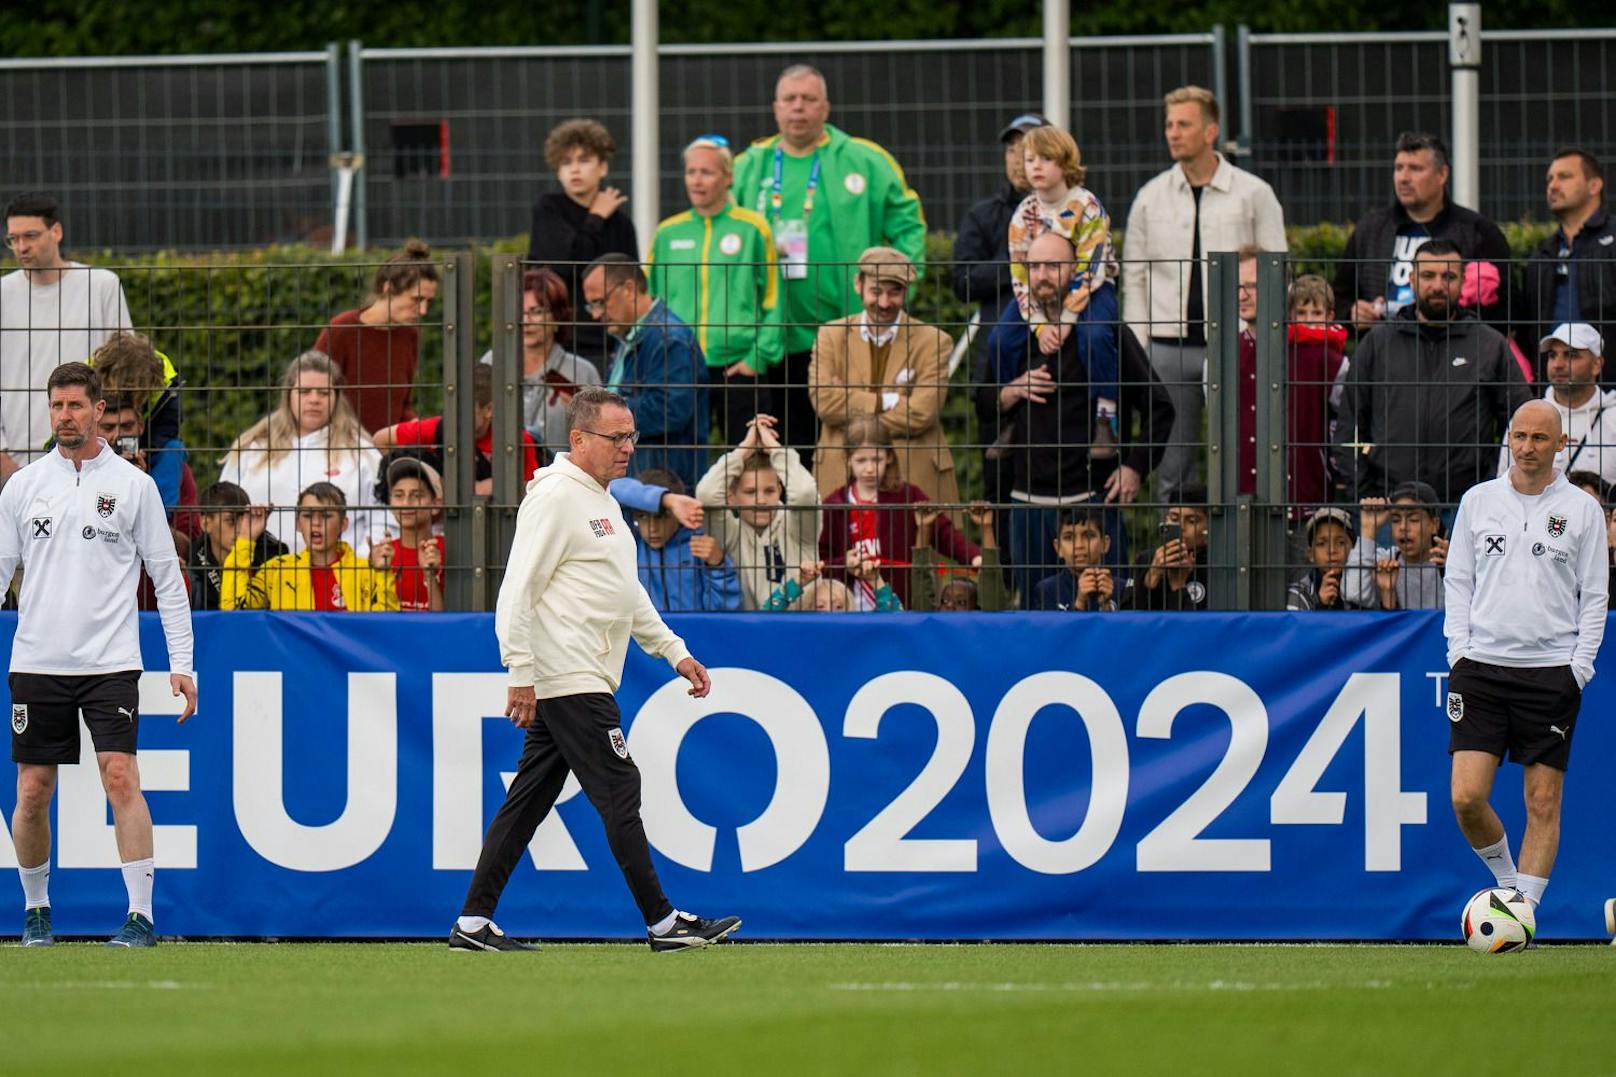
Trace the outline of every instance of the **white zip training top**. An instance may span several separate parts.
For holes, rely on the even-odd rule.
[[[1446,562],[1445,580],[1447,656],[1450,667],[1461,657],[1502,666],[1531,667],[1570,665],[1580,687],[1591,681],[1606,622],[1610,565],[1605,514],[1595,498],[1575,487],[1557,470],[1552,482],[1540,495],[1528,496],[1515,490],[1508,475],[1478,484],[1463,494]]]
[[[58,450],[44,454],[17,472],[0,492],[0,586],[8,586],[20,562],[24,569],[10,668],[11,672],[72,676],[143,670],[139,642],[136,594],[142,560],[153,582],[173,674],[192,674],[193,644],[189,604],[176,550],[158,490],[150,476],[116,454],[101,440],[99,453],[78,468]]]

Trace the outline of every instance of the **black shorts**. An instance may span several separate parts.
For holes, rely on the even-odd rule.
[[[1567,767],[1574,726],[1580,707],[1582,693],[1569,666],[1537,667],[1508,667],[1481,663],[1463,657],[1455,664],[1449,675],[1446,713],[1451,722],[1449,751],[1479,750],[1526,765],[1541,763],[1563,771]]]
[[[80,757],[80,727],[78,717],[81,710],[97,752],[135,753],[138,730],[138,698],[139,671],[74,676],[16,673],[9,674],[11,697],[12,761],[33,764],[76,764]]]

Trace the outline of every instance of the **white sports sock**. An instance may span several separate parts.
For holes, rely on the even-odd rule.
[[[474,933],[481,930],[492,922],[489,918],[478,916],[460,916],[457,920],[457,927],[465,933]]]
[[[48,861],[32,868],[18,868],[25,897],[25,910],[49,906],[48,891],[48,883],[50,868]]]
[[[657,936],[665,935],[672,929],[679,915],[676,909],[656,924],[649,926],[650,933]]]
[[[1507,833],[1496,842],[1488,846],[1474,849],[1474,851],[1492,871],[1499,886],[1508,889],[1516,888],[1518,875],[1517,868],[1510,851]]]
[[[1545,890],[1549,882],[1548,878],[1529,875],[1522,873],[1517,875],[1516,888],[1531,901],[1534,907],[1540,904]]]
[[[142,914],[149,922],[154,922],[153,909],[153,892],[155,867],[153,858],[122,863],[121,868],[129,898],[129,912]]]

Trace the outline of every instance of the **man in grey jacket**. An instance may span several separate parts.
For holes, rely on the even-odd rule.
[[[1430,484],[1444,504],[1456,503],[1465,491],[1495,473],[1494,454],[1513,411],[1532,396],[1503,336],[1458,307],[1463,264],[1457,246],[1445,240],[1430,240],[1414,254],[1415,303],[1368,333],[1353,359],[1337,431],[1337,466],[1354,500],[1415,480]]]

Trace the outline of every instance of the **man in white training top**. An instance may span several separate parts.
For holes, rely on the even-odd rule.
[[[720,941],[740,926],[738,917],[706,919],[675,910],[660,885],[640,816],[641,779],[624,737],[614,694],[622,677],[630,635],[646,652],[664,659],[691,684],[690,696],[705,697],[712,686],[706,670],[662,620],[638,579],[636,543],[619,505],[606,488],[624,475],[638,439],[634,416],[622,397],[600,386],[579,389],[567,407],[569,449],[537,472],[525,491],[497,605],[495,626],[503,663],[509,671],[507,716],[527,733],[518,770],[489,829],[461,913],[449,937],[452,950],[509,951],[534,949],[505,935],[491,919],[500,894],[571,771],[603,820],[609,845],[641,912],[652,951],[678,951]]]
[[[112,808],[116,841],[130,903],[128,917],[110,947],[154,946],[152,822],[140,787],[136,751],[141,663],[136,596],[142,562],[154,586],[168,650],[171,691],[186,698],[181,723],[195,711],[190,611],[178,557],[157,487],[147,473],[119,456],[97,433],[104,406],[98,376],[87,364],[74,362],[57,367],[48,378],[47,391],[55,448],[18,471],[0,492],[0,581],[9,586],[20,563],[24,569],[10,665],[12,756],[18,767],[18,793],[12,831],[25,898],[24,947],[53,944],[48,885],[50,846],[49,808],[56,786],[58,765],[80,762],[80,711],[90,732],[105,793]]]
[[[1592,678],[1608,609],[1608,538],[1603,510],[1596,500],[1569,484],[1553,462],[1567,442],[1557,407],[1539,399],[1522,405],[1513,416],[1508,439],[1513,465],[1506,475],[1474,486],[1462,497],[1449,550],[1445,575],[1447,655],[1451,669],[1446,709],[1450,721],[1451,797],[1459,827],[1502,887],[1517,889],[1536,905],[1541,902],[1557,852],[1564,775],[1583,688]],[[1527,824],[1517,869],[1502,823],[1488,802],[1496,770],[1506,755],[1523,766]]]

